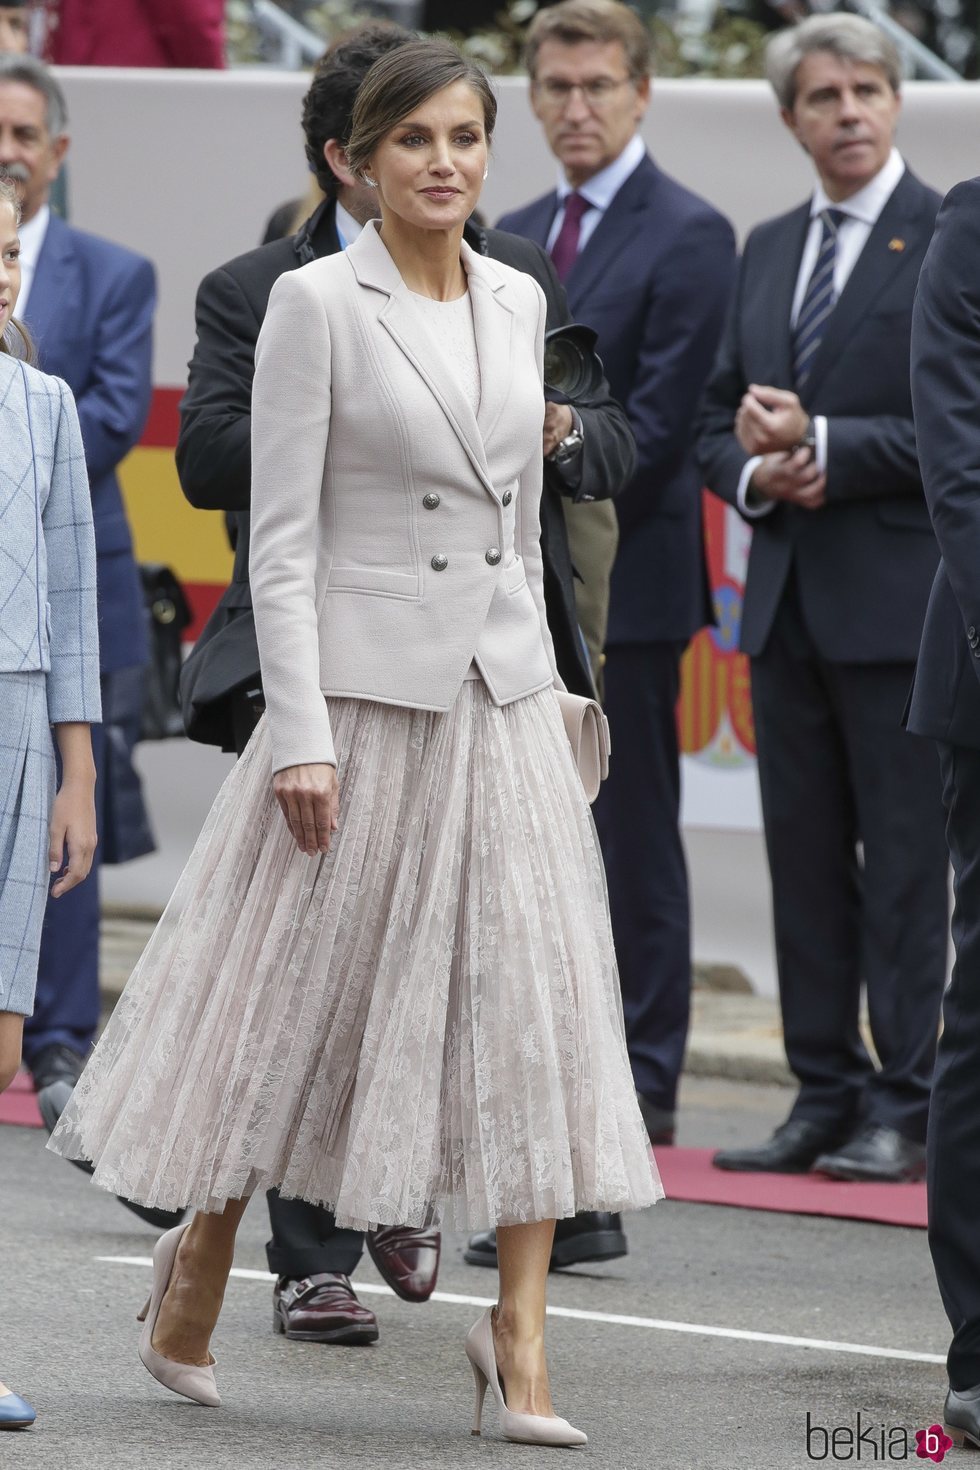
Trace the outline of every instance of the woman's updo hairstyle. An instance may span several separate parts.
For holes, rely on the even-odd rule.
[[[480,67],[466,58],[450,42],[438,40],[413,40],[377,60],[367,73],[358,91],[353,111],[351,134],[346,150],[348,166],[351,172],[360,178],[377,148],[386,136],[418,107],[441,90],[458,82],[465,82],[481,101],[487,143],[491,139],[497,115],[497,100],[487,77]]]

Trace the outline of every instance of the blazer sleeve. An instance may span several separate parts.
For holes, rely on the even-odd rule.
[[[539,448],[532,456],[520,477],[516,531],[517,549],[524,563],[528,585],[537,609],[543,642],[552,672],[555,688],[564,692],[566,687],[558,672],[554,646],[547,619],[544,591],[544,574],[541,544],[540,505],[543,483],[543,461]],[[536,297],[537,317],[534,348],[539,376],[543,387],[543,369],[546,304],[544,294],[536,281],[530,281]]]
[[[273,772],[304,763],[337,763],[326,702],[320,687],[319,635],[315,584],[317,533],[331,412],[331,358],[329,329],[323,299],[301,271],[286,273],[274,286],[257,345],[252,404],[252,495],[249,576],[273,755]]]
[[[621,529],[627,530],[658,511],[658,489],[668,483],[690,445],[692,424],[719,342],[733,286],[736,259],[734,233],[727,219],[713,212],[698,219],[665,260],[653,286],[632,376],[632,387],[625,405],[637,444],[637,471],[631,483],[617,499],[616,509]]]
[[[729,306],[725,327],[701,403],[696,429],[697,434],[696,449],[698,464],[707,486],[715,495],[737,507],[737,491],[742,472],[749,458],[737,441],[734,431],[736,413],[747,386],[740,341],[742,287],[750,261],[752,239],[750,235],[737,273],[734,293]]]
[[[197,508],[240,511],[249,509],[251,486],[251,402],[256,343],[261,323],[240,284],[228,270],[221,268],[210,273],[200,284],[196,305],[197,340],[189,367],[188,387],[181,404],[176,460],[181,487],[188,501]]]
[[[51,408],[56,421],[51,479],[42,515],[50,615],[50,669],[46,686],[50,723],[55,724],[73,722],[96,723],[101,720],[99,655],[96,598],[96,556],[91,504],[84,449],[75,405],[68,386],[55,379],[59,393]]]
[[[636,445],[626,412],[613,397],[604,376],[593,395],[564,401],[571,403],[582,420],[584,442],[581,452],[567,468],[545,461],[544,478],[550,489],[575,501],[603,500],[616,496],[633,475],[636,464]],[[534,245],[538,267],[533,274],[544,292],[546,304],[546,331],[573,323],[566,295],[550,258],[544,250]]]
[[[125,272],[120,273],[94,326],[95,346],[90,377],[76,401],[90,479],[94,481],[111,472],[140,439],[149,412],[152,390],[152,325],[156,299],[155,273],[150,262],[136,256]]]
[[[976,269],[980,254],[980,184],[976,180],[956,186],[945,199],[920,275],[913,317],[911,348],[911,380],[916,436],[925,494],[946,571],[966,627],[980,625],[980,425],[980,278]],[[979,678],[980,661],[970,660]]]
[[[922,497],[922,482],[917,453],[914,423],[912,417],[896,415],[878,415],[866,417],[828,416],[827,421],[827,500],[829,504],[849,500],[904,496]]]

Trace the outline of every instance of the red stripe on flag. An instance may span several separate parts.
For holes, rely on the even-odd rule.
[[[143,447],[175,448],[177,442],[179,423],[179,404],[184,392],[184,388],[154,388],[149,416],[140,442]]]
[[[213,583],[197,583],[189,582],[182,585],[193,615],[191,623],[184,633],[184,641],[191,642],[197,639],[205,623],[210,616],[225,589],[225,585]]]

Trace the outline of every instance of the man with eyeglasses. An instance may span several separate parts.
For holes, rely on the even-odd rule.
[[[499,221],[501,227],[547,247],[565,286],[574,319],[594,327],[610,387],[627,412],[639,450],[635,476],[612,505],[565,505],[573,559],[583,579],[578,610],[586,637],[598,659],[605,643],[604,686],[615,757],[595,809],[607,870],[629,1050],[640,1104],[653,1143],[673,1141],[676,1097],[689,1020],[691,964],[687,873],[679,829],[679,754],[675,715],[681,656],[690,637],[713,618],[703,558],[699,475],[692,456],[695,411],[717,347],[734,276],[736,242],[727,220],[656,167],[637,132],[650,98],[651,36],[638,15],[616,0],[568,0],[538,12],[529,29],[526,56],[534,111],[560,166],[557,189]],[[627,1247],[618,1216],[581,1216],[558,1225],[563,1264],[621,1256]],[[492,1238],[476,1237],[465,1259],[491,1261]]]

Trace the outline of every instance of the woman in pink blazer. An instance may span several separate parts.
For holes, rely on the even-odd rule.
[[[554,689],[560,688],[543,605],[539,519],[544,296],[530,277],[471,253],[461,236],[484,179],[496,105],[484,76],[443,42],[412,42],[375,63],[358,96],[348,164],[378,190],[381,214],[346,251],[287,274],[275,286],[259,341],[253,403],[252,588],[268,714],[222,790],[173,898],[51,1142],[61,1154],[93,1160],[96,1182],[131,1199],[199,1213],[159,1241],[140,1354],[159,1381],[203,1403],[218,1403],[209,1345],[246,1200],[264,1187],[330,1205],[342,1226],[430,1225],[448,1205],[460,1227],[497,1226],[501,1297],[466,1339],[477,1388],[476,1432],[488,1383],[509,1438],[536,1443],[583,1444],[586,1435],[553,1414],[544,1351],[545,1289],[555,1219],[585,1209],[618,1210],[650,1204],[660,1193],[629,1073],[603,876],[587,802],[568,745]]]

